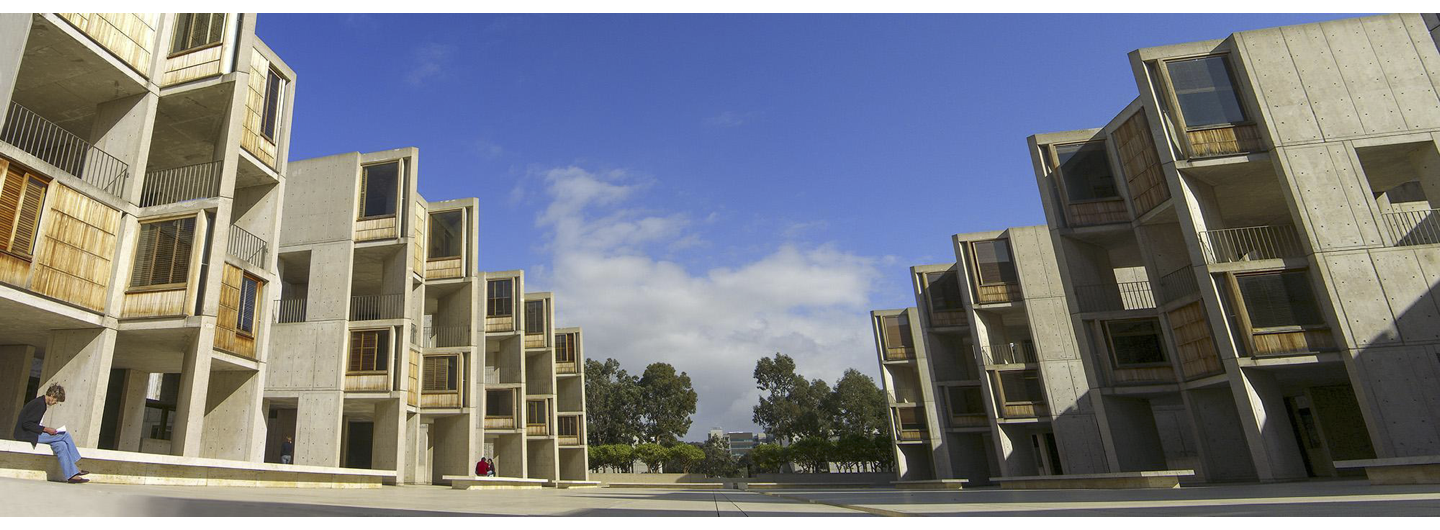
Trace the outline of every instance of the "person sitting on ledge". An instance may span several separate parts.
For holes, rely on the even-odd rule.
[[[60,464],[63,473],[69,483],[87,483],[88,479],[82,478],[89,472],[78,469],[76,465],[81,458],[75,443],[68,432],[58,431],[54,428],[44,427],[41,423],[48,407],[65,402],[65,389],[57,384],[52,384],[42,396],[37,397],[29,402],[21,409],[18,421],[13,433],[14,440],[31,442],[33,446],[40,443],[49,445]]]

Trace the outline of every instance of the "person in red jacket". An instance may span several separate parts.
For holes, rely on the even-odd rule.
[[[482,477],[487,476],[489,468],[488,463],[485,458],[482,457],[482,459],[478,461],[475,470],[476,476]]]

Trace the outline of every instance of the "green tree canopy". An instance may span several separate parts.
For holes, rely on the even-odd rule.
[[[796,441],[789,449],[792,462],[801,467],[804,471],[813,473],[828,472],[829,468],[828,464],[835,450],[835,446],[826,438],[818,436],[809,436]]]
[[[766,443],[755,445],[747,456],[760,472],[772,473],[779,472],[783,466],[790,461],[788,449],[779,445]]]
[[[679,443],[672,446],[667,449],[667,469],[687,473],[694,472],[699,466],[706,456],[705,452],[700,448],[687,443]]]
[[[857,435],[867,437],[888,431],[887,411],[888,405],[885,393],[871,377],[852,368],[846,370],[836,385],[834,391],[826,401],[826,408],[831,418],[831,425],[837,435]]]
[[[739,475],[739,464],[732,454],[728,439],[724,436],[710,436],[701,448],[704,454],[704,459],[699,470],[710,477],[731,477]]]
[[[614,358],[608,358],[602,362],[591,359],[585,360],[585,385],[587,433],[587,443],[592,446],[615,444],[629,445],[642,434],[640,406],[642,393],[638,378],[627,373]]]
[[[831,391],[827,383],[819,379],[811,381],[796,373],[793,358],[777,352],[773,358],[760,358],[753,373],[758,388],[763,392],[758,405],[753,408],[753,421],[778,440],[790,440],[811,436],[828,436],[832,416],[823,407]]]
[[[656,362],[647,366],[638,383],[642,397],[637,404],[641,419],[641,434],[647,440],[659,443],[673,443],[687,434],[692,423],[692,416],[697,410],[698,396],[692,386],[690,377],[684,372],[677,373],[674,367],[667,363]]]
[[[645,464],[649,472],[654,473],[660,472],[660,465],[668,458],[669,454],[667,450],[661,445],[652,443],[643,443],[634,447],[634,458],[639,460]]]

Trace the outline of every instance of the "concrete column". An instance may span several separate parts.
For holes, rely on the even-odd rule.
[[[211,355],[214,333],[214,319],[204,319],[209,325],[200,327],[195,340],[185,352],[177,401],[176,418],[174,422],[171,443],[171,453],[177,456],[200,457],[203,451],[202,447],[206,404],[211,375]]]
[[[256,434],[255,419],[261,415],[256,398],[262,391],[259,385],[260,374],[256,372],[240,371],[218,371],[211,374],[206,395],[206,410],[202,430],[201,456],[208,458],[218,458],[234,460],[250,460],[251,454],[264,449],[255,447]]]
[[[421,418],[419,414],[407,412],[404,427],[404,443],[405,447],[403,463],[400,467],[400,482],[407,484],[419,484],[428,483],[424,476],[422,462],[427,460],[421,457],[425,448],[420,434],[421,428]]]
[[[146,372],[135,370],[127,370],[125,375],[121,414],[118,448],[125,451],[140,451],[141,442],[145,435],[143,428],[146,399],[150,374]]]
[[[45,355],[40,390],[41,394],[52,384],[59,384],[66,389],[67,399],[65,403],[49,409],[44,424],[57,427],[65,425],[79,447],[93,448],[98,446],[104,408],[117,332],[112,329],[53,330]]]
[[[19,412],[26,402],[36,397],[25,395],[33,363],[35,348],[29,345],[2,345],[0,349],[0,429],[13,428],[17,421]],[[0,437],[9,438],[10,431],[0,430]],[[9,16],[0,16],[0,21]]]
[[[406,418],[404,407],[400,399],[385,399],[377,402],[375,406],[372,457],[372,469],[383,470],[398,470],[399,464],[404,460]]]
[[[1294,434],[1284,402],[1284,395],[1273,375],[1262,370],[1252,369],[1240,369],[1242,386],[1231,385],[1236,397],[1236,403],[1245,432],[1258,477],[1262,481],[1276,481],[1307,478],[1307,474],[1302,456]]]
[[[1199,451],[1205,470],[1206,481],[1226,481],[1255,480],[1257,476],[1252,457],[1230,389],[1223,387],[1184,391],[1184,397],[1195,425],[1195,429],[1200,445]]]
[[[472,450],[472,431],[469,426],[469,415],[456,415],[436,418],[432,424],[429,433],[433,448],[431,467],[435,476],[472,474],[475,462],[471,460]]]
[[[150,140],[152,135],[159,96],[148,91],[136,95],[104,102],[97,106],[90,136],[91,144],[130,165],[131,175],[121,192],[127,200],[137,197],[143,184],[141,176],[147,169]]]
[[[294,464],[334,467],[340,467],[343,413],[343,393],[336,391],[302,393],[298,400],[295,439]]]
[[[1167,470],[1167,463],[1162,443],[1150,404],[1148,399],[1110,396],[1103,398],[1107,413],[1109,429],[1113,430],[1112,437],[1116,445],[1116,453],[1119,458],[1118,471]]]
[[[0,126],[4,125],[19,70],[34,17],[31,13],[0,13],[0,108],[6,109],[7,112],[0,112]]]

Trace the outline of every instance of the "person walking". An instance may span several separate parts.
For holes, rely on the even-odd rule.
[[[41,424],[48,407],[54,406],[65,401],[65,389],[57,384],[52,384],[42,396],[37,397],[26,404],[21,410],[13,434],[15,440],[32,442],[32,447],[41,443],[49,445],[60,464],[63,475],[67,477],[67,482],[78,484],[89,482],[84,476],[89,472],[78,469],[77,464],[81,457],[69,432],[46,427]]]
[[[280,460],[282,464],[293,464],[294,445],[292,436],[286,436],[281,448]]]

